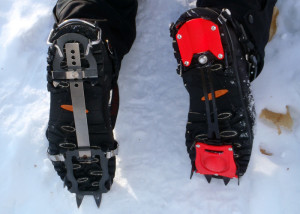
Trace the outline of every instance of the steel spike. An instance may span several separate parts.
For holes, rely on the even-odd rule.
[[[66,186],[67,179],[65,175],[64,180],[64,185],[63,183],[64,187],[63,185],[64,189]]]
[[[208,183],[210,183],[212,178],[212,175],[204,175]]]
[[[226,185],[230,182],[230,178],[227,177],[223,177],[224,184]]]
[[[192,179],[194,172],[193,168],[192,166],[190,177],[190,179]]]
[[[76,194],[76,200],[78,208],[79,208],[81,204],[84,197],[84,195],[82,195]]]
[[[108,180],[109,183],[109,187],[108,189],[109,191],[112,185],[112,182],[110,178],[109,181]]]
[[[94,195],[94,198],[98,208],[100,208],[101,201],[102,197],[102,194],[97,194],[99,195]]]

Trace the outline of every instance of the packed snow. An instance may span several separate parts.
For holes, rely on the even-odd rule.
[[[96,206],[93,197],[85,197],[79,210],[76,204],[75,195],[69,193],[56,173],[46,155],[47,145],[45,134],[48,119],[49,103],[49,94],[46,89],[46,39],[53,23],[52,8],[55,4],[56,0],[0,0],[0,146],[0,214],[25,214],[116,213],[155,213],[256,214],[298,214],[300,207],[300,109],[300,70],[299,66],[300,34],[300,2],[296,0],[279,0],[277,4],[280,11],[278,19],[278,32],[266,48],[265,66],[263,72],[252,84],[255,100],[257,116],[264,107],[277,112],[285,113],[285,106],[289,105],[294,123],[293,131],[284,130],[280,136],[275,128],[257,117],[257,121],[252,156],[248,170],[238,186],[237,180],[233,180],[225,187],[223,181],[214,179],[209,185],[202,175],[197,174],[190,180],[190,161],[186,152],[184,135],[189,103],[189,98],[180,78],[175,71],[177,64],[173,56],[172,41],[169,35],[168,25],[175,20],[186,10],[195,7],[195,0],[140,0],[137,18],[137,37],[132,49],[123,61],[119,80],[121,100],[120,110],[115,133],[120,146],[116,176],[111,191],[103,196],[100,211]],[[260,152],[260,146],[272,154],[267,156]]]

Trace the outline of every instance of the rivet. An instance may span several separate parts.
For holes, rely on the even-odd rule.
[[[190,62],[186,61],[183,63],[187,66],[190,64],[188,63]]]
[[[213,31],[217,30],[216,29],[216,26],[212,26],[211,29]]]
[[[254,23],[254,19],[253,15],[250,14],[248,17],[248,20],[250,24],[253,24]]]
[[[177,39],[181,39],[182,37],[182,35],[178,34],[177,37]]]
[[[208,60],[207,56],[203,55],[199,56],[198,60],[200,64],[206,64]]]
[[[232,148],[227,149],[230,151],[232,151]]]
[[[221,59],[223,58],[223,55],[222,54],[218,54],[218,58]]]
[[[73,70],[72,75],[73,78],[78,78],[79,76],[78,72],[74,72]]]
[[[238,154],[234,154],[234,155],[235,158],[239,158],[239,155]]]
[[[229,9],[225,8],[226,9],[222,9],[230,16],[231,16],[231,11]]]
[[[196,145],[197,149],[198,148],[202,147],[200,145]]]

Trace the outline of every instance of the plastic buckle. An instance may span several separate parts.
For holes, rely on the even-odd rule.
[[[199,142],[197,142],[195,146],[196,150],[196,161],[195,159],[196,172],[201,174],[208,175],[221,176],[231,178],[237,177],[236,172],[237,172],[237,168],[235,163],[233,154],[234,154],[232,146],[228,145],[220,146],[209,145]]]

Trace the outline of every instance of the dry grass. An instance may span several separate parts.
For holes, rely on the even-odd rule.
[[[284,127],[291,131],[293,126],[293,120],[290,115],[289,108],[290,107],[286,106],[287,112],[286,114],[278,113],[273,112],[267,109],[263,109],[260,115],[260,118],[264,119],[271,122],[277,127],[278,133],[280,136],[281,132],[282,132],[280,127]]]
[[[271,41],[276,33],[277,29],[277,18],[279,14],[279,11],[277,7],[275,5],[273,12],[272,20],[270,28],[269,39],[269,41]]]

